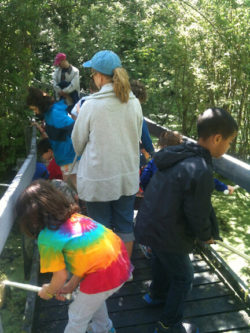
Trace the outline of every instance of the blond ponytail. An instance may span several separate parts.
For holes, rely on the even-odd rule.
[[[118,67],[114,69],[113,82],[114,91],[116,95],[120,100],[123,103],[127,103],[129,99],[129,94],[131,89],[129,79],[129,77],[127,72],[124,68]]]

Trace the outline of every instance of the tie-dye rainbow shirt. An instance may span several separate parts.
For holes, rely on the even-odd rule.
[[[120,238],[109,229],[91,219],[91,218],[75,213],[57,230],[50,230],[46,228],[41,231],[38,238],[38,244],[40,255],[40,267],[41,273],[50,272],[55,272],[65,268],[73,274],[83,278],[80,284],[80,290],[85,293],[92,294],[109,290],[117,287],[125,282],[128,278],[131,272],[131,264],[124,244]]]

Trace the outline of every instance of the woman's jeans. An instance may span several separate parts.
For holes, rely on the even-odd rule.
[[[134,241],[133,222],[134,208],[135,194],[130,196],[122,196],[117,200],[105,202],[86,202],[88,216],[92,218],[96,221],[100,223],[114,231],[124,242],[129,242]]]
[[[153,280],[150,289],[151,298],[165,299],[165,304],[163,313],[160,319],[166,326],[172,326],[180,323],[183,318],[184,306],[184,302],[188,293],[192,287],[194,273],[192,264],[188,254],[172,253],[155,250],[153,248]]]

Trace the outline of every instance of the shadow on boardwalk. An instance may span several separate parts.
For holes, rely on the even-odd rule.
[[[246,312],[245,305],[236,297],[231,289],[225,285],[197,253],[192,259],[195,271],[195,276],[194,285],[186,304],[185,317],[186,321],[193,321],[200,329],[200,333],[225,332],[250,332],[249,326],[250,322]],[[142,296],[147,292],[151,277],[150,261],[144,257],[136,245],[132,257],[132,261],[135,267],[133,282],[128,282],[114,295],[107,302],[110,316],[118,333],[152,333],[156,322],[161,312],[161,307],[155,308],[150,308],[145,306]],[[37,301],[33,329],[33,333],[62,333],[67,322],[67,312],[68,304],[54,300],[44,301],[38,298]],[[39,278],[39,284],[47,282],[49,278],[49,274],[41,274]]]

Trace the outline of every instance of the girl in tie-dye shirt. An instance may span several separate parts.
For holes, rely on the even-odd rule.
[[[40,269],[42,273],[49,272],[53,273],[50,283],[43,286],[38,295],[44,299],[49,299],[55,295],[58,299],[62,299],[62,294],[72,292],[80,284],[80,291],[69,307],[69,321],[65,329],[65,333],[81,333],[86,332],[87,327],[94,333],[101,333],[115,332],[111,321],[108,316],[105,300],[122,286],[129,278],[131,271],[131,265],[124,245],[121,239],[109,229],[89,218],[78,213],[78,207],[69,202],[65,196],[51,185],[48,181],[41,180],[33,182],[21,195],[16,206],[22,229],[27,235],[37,238],[40,256]],[[73,274],[71,278],[67,283],[68,272]]]

